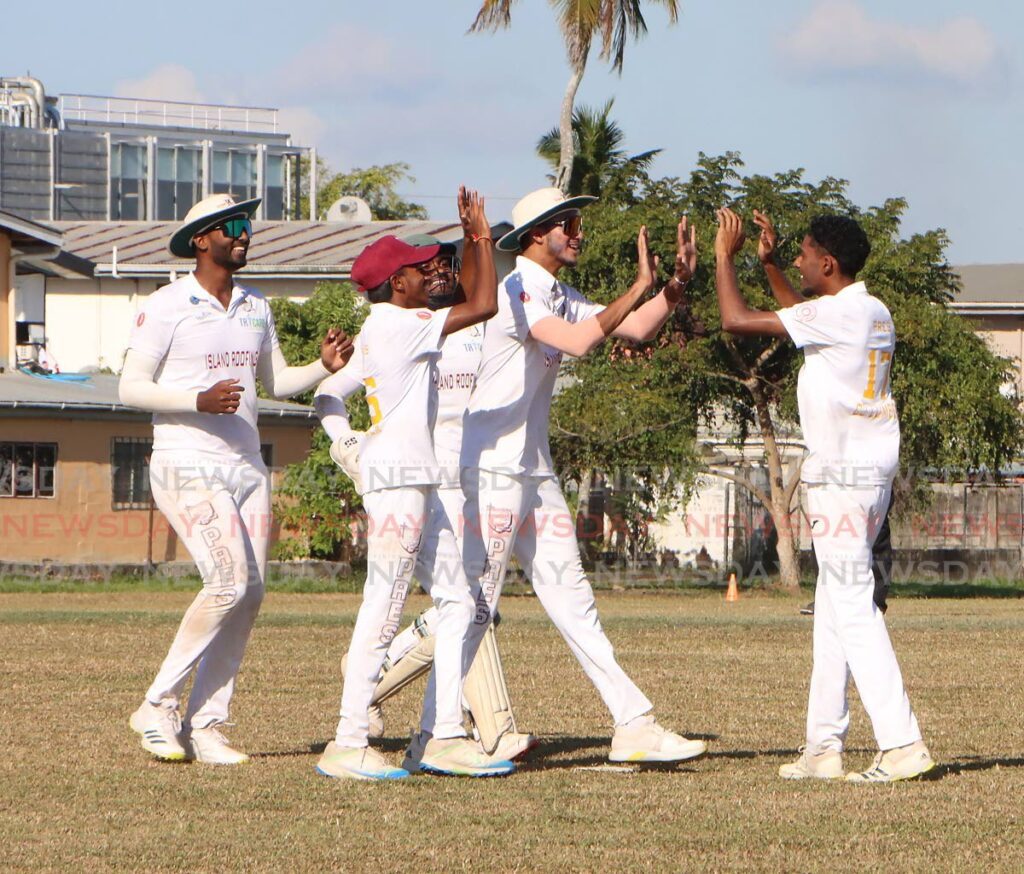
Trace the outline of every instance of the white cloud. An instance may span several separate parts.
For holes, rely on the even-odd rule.
[[[267,76],[266,87],[275,92],[300,92],[292,95],[305,101],[311,98],[334,98],[340,96],[366,96],[391,90],[423,88],[430,69],[429,60],[415,45],[404,45],[366,29],[348,25],[335,25]]]
[[[963,16],[932,26],[913,26],[890,20],[873,19],[861,5],[853,0],[824,0],[819,2],[796,30],[782,40],[781,47],[787,61],[803,71],[824,71],[856,75],[899,74],[968,86],[987,84],[1001,73],[1002,60],[994,35],[976,18]]]
[[[315,112],[307,107],[297,107],[280,108],[278,115],[278,127],[291,135],[293,143],[305,146],[319,147],[328,127],[327,122]]]
[[[198,103],[209,102],[199,86],[195,74],[187,68],[173,64],[166,64],[157,67],[143,78],[134,80],[121,80],[114,85],[114,96]]]

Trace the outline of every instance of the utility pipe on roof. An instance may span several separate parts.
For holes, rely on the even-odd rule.
[[[29,126],[35,128],[42,128],[46,109],[45,90],[41,81],[33,77],[25,76],[23,77],[7,77],[0,79],[0,87],[29,92],[26,96],[30,111],[30,117]]]

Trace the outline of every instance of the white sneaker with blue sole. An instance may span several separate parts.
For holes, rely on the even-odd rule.
[[[317,772],[327,777],[368,781],[391,780],[402,779],[410,776],[408,771],[393,766],[377,751],[369,747],[358,748],[348,747],[341,747],[332,741],[327,745],[316,767]]]

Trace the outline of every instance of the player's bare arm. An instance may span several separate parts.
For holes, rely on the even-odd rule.
[[[619,327],[640,301],[655,285],[658,260],[650,251],[646,225],[642,226],[638,234],[637,243],[638,262],[637,277],[628,290],[597,315],[577,323],[572,323],[554,315],[540,320],[530,330],[530,335],[535,339],[564,353],[579,357],[593,350]]]
[[[697,268],[697,251],[695,237],[695,228],[684,215],[677,225],[677,246],[673,276],[658,295],[645,303],[629,315],[613,333],[615,337],[641,342],[651,341],[685,297],[686,288]]]
[[[493,256],[493,241],[490,235],[490,226],[485,211],[485,199],[476,192],[460,186],[458,200],[460,219],[464,214],[463,225],[466,231],[464,252],[472,251],[474,266],[472,279],[463,283],[466,301],[452,306],[448,311],[443,332],[444,336],[492,318],[498,312],[497,291],[497,280]]]
[[[716,265],[716,287],[723,331],[739,335],[761,335],[787,337],[788,333],[777,313],[751,309],[741,295],[736,274],[734,260],[743,245],[745,238],[740,217],[728,207],[717,211],[719,225],[715,243]]]
[[[458,278],[459,285],[463,288],[474,287],[478,270],[477,261],[478,244],[481,242],[479,238],[473,239],[475,232],[471,222],[468,200],[464,197],[465,189],[463,185],[460,189],[458,201],[459,217],[463,230],[464,238],[461,269]]]
[[[760,230],[758,245],[758,257],[764,269],[774,297],[781,307],[793,306],[806,301],[805,296],[795,289],[776,259],[778,240],[777,232],[769,216],[755,209],[753,213],[753,220]]]

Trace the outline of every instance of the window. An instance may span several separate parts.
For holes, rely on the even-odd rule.
[[[266,165],[266,178],[265,183],[266,189],[263,204],[263,215],[266,220],[281,220],[284,216],[284,157],[279,155],[268,155]]]
[[[256,155],[251,152],[225,151],[215,151],[213,155],[213,193],[229,193],[237,200],[244,200],[256,197]]]
[[[182,147],[168,147],[158,149],[157,162],[157,219],[162,220],[182,220],[188,211],[202,197],[201,162],[201,153],[194,148]]]
[[[152,440],[141,438],[116,438],[112,438],[111,464],[112,492],[112,506],[113,510],[148,509],[150,501],[149,459],[152,448]]]
[[[146,219],[147,155],[145,146],[126,143],[113,143],[111,147],[110,168],[110,214],[112,220],[141,220]]]
[[[33,498],[53,498],[55,493],[55,471],[57,452],[57,444],[47,443],[0,443],[0,497]]]

